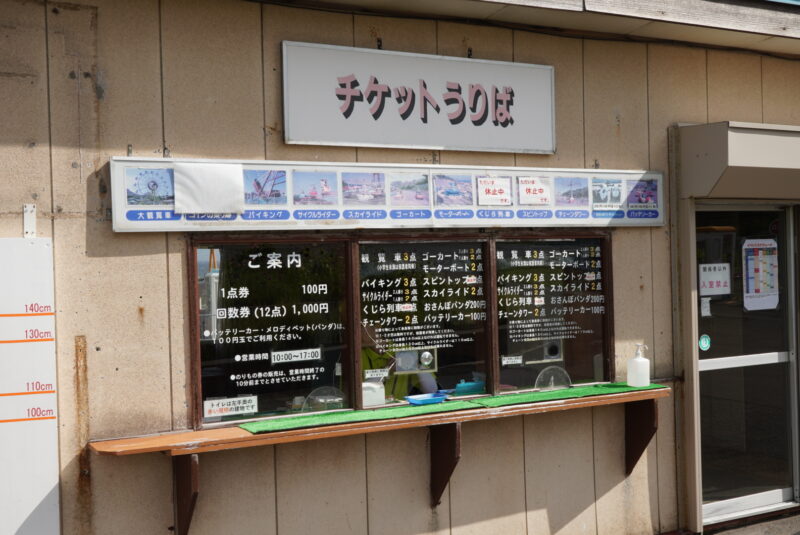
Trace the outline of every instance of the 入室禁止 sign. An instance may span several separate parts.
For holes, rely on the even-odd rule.
[[[448,57],[283,41],[284,94],[284,131],[286,143],[324,145],[365,146],[553,154],[555,150],[554,73],[552,66]]]
[[[726,295],[731,293],[730,280],[730,263],[715,263],[711,264],[699,264],[699,290],[701,296]]]

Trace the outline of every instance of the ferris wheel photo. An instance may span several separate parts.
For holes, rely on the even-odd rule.
[[[174,205],[174,177],[172,169],[144,168],[126,168],[125,173],[125,181],[127,193],[127,205]]]

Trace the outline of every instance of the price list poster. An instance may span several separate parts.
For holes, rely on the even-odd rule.
[[[50,239],[27,239],[0,239],[0,256],[4,259],[0,287],[0,379],[0,508],[3,529],[18,535],[59,534],[58,453],[55,346],[55,309],[54,305],[52,243]]]
[[[429,393],[437,388],[452,389],[461,382],[479,385],[482,391],[485,378],[481,349],[485,341],[486,301],[484,294],[484,272],[481,242],[445,243],[422,242],[413,244],[363,244],[360,250],[361,280],[361,313],[362,331],[378,352],[394,355],[395,361],[385,373],[387,377],[401,373],[414,373],[421,383],[418,387],[422,392]],[[408,350],[421,355],[427,351],[435,361],[404,364],[399,358]],[[431,384],[426,386],[424,377],[419,372],[432,371]]]
[[[606,299],[601,240],[587,238],[574,240],[518,242],[497,244],[497,283],[501,360],[501,382],[508,387],[525,388],[533,385],[537,375],[547,366],[559,366],[568,372],[573,383],[602,380],[606,358],[604,346]],[[589,354],[590,359],[578,357]]]

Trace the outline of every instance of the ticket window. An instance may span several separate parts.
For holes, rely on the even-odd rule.
[[[608,341],[608,277],[603,238],[574,238],[509,241],[498,241],[496,249],[498,318],[500,371],[500,391],[509,391],[553,387],[549,381],[568,381],[572,384],[603,381],[608,375],[609,358]]]
[[[696,209],[696,226],[699,376],[702,513],[704,524],[714,523],[792,504],[797,501],[797,427],[794,316],[794,246],[789,237],[789,212],[783,209],[755,208],[740,210],[710,207]]]
[[[485,237],[415,240],[325,239],[290,242],[229,239],[214,243],[200,242],[195,249],[197,352],[197,404],[202,410],[198,423],[202,425],[307,412],[404,404],[409,395],[440,393],[461,397],[565,386],[563,376],[571,384],[605,381],[611,374],[611,326],[608,236],[595,234],[584,237],[539,237],[524,239]],[[559,384],[537,384],[547,370]]]
[[[364,407],[370,407],[404,402],[406,396],[444,391],[455,397],[487,393],[487,373],[485,368],[487,303],[484,280],[484,244],[477,241],[439,242],[418,242],[399,241],[387,243],[363,243],[359,246],[362,392]]]
[[[346,246],[341,243],[305,243],[291,244],[269,243],[226,243],[197,247],[196,256],[199,361],[202,425],[270,416],[350,408],[348,370],[346,275]]]

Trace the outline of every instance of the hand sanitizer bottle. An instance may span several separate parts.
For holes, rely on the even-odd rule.
[[[634,357],[627,362],[627,382],[629,386],[636,387],[644,387],[650,384],[650,361],[644,357],[644,349],[648,349],[646,345],[642,343],[636,343],[637,348]]]

